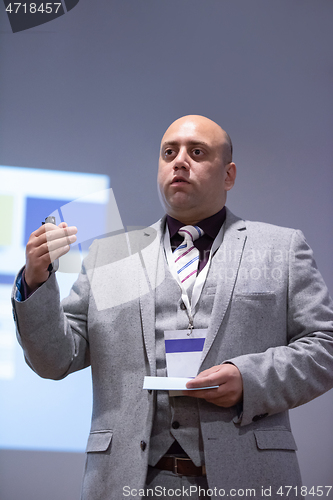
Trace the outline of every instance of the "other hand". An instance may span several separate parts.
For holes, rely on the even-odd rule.
[[[241,374],[237,367],[230,363],[225,363],[225,364],[214,366],[202,372],[186,384],[187,389],[218,385],[218,388],[189,391],[184,392],[184,395],[198,398],[202,398],[209,402],[222,407],[230,407],[236,404],[242,400],[243,392],[243,384]]]
[[[68,227],[67,223],[63,222],[59,226],[49,223],[44,224],[31,234],[26,247],[26,257],[25,280],[31,291],[35,291],[38,287],[48,279],[49,275],[48,266],[52,262],[69,251],[70,245],[76,241],[77,228],[74,226]]]

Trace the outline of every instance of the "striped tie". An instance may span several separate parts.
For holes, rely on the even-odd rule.
[[[177,273],[183,286],[187,289],[194,283],[197,273],[199,258],[199,250],[194,246],[193,242],[204,234],[203,230],[197,226],[189,226],[191,225],[180,228],[178,232],[184,239],[180,246],[174,251],[173,255],[174,255]]]

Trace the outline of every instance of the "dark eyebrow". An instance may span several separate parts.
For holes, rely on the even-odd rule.
[[[209,147],[209,146],[206,142],[202,141],[188,141],[188,144],[191,146],[200,146]],[[179,145],[179,142],[177,141],[168,141],[162,144],[162,149],[168,146],[175,146]]]

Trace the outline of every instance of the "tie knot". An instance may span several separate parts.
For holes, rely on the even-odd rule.
[[[179,229],[178,234],[179,234],[184,238],[187,240],[190,239],[191,241],[195,241],[196,240],[200,237],[204,235],[204,231],[200,228],[201,227],[188,225]]]

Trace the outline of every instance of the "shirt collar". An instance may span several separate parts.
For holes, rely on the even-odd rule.
[[[226,216],[226,209],[224,206],[220,211],[213,215],[197,223],[198,226],[204,231],[205,235],[209,236],[213,239],[215,239],[219,231],[225,220]],[[180,228],[185,224],[177,220],[166,214],[167,223],[171,239],[177,234]]]

